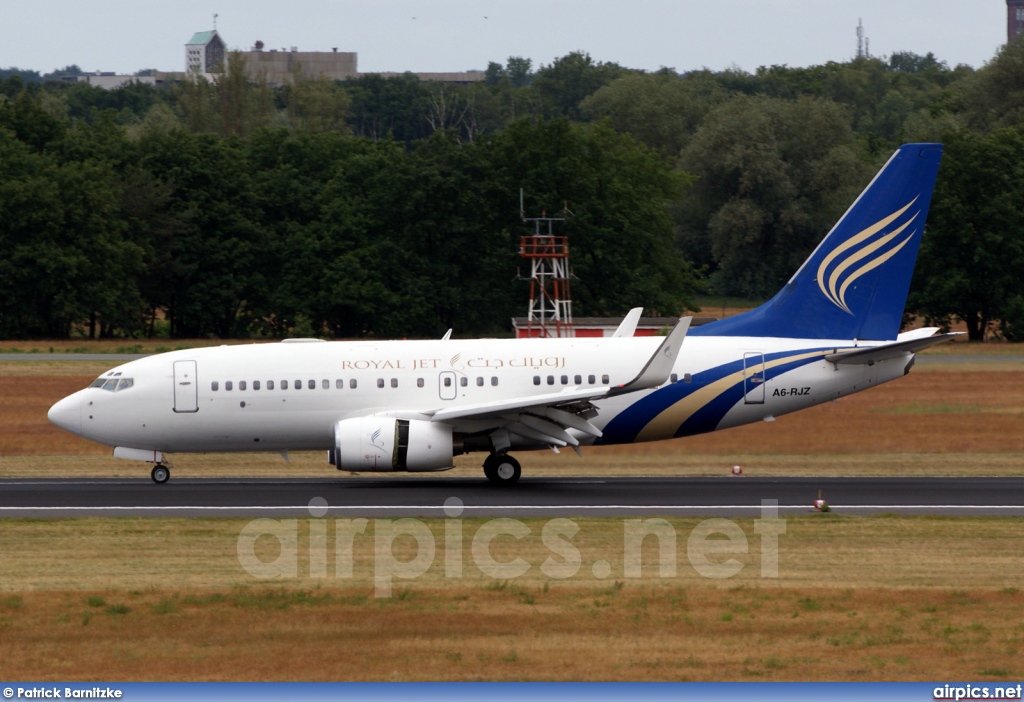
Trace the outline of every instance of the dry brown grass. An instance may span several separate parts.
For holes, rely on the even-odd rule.
[[[185,592],[31,594],[0,600],[0,670],[6,679],[59,680],[773,680],[1011,680],[1020,675],[1024,624],[1004,614],[1024,605],[1020,592],[817,589],[653,589],[628,585],[617,591],[614,587],[527,588],[405,591],[403,598],[376,601],[365,591],[275,589]]]
[[[705,578],[690,566],[688,538],[701,518],[667,518],[676,536],[676,575],[664,579],[653,565],[659,562],[656,538],[644,541],[642,584],[649,587],[710,587],[743,585],[764,587],[943,588],[1001,588],[1019,585],[1024,578],[1019,519],[886,516],[864,518],[824,514],[785,517],[786,533],[779,537],[779,578],[761,578],[761,537],[755,533],[753,519],[734,520],[746,533],[746,553],[734,555],[744,568],[725,581]],[[82,519],[6,519],[0,534],[0,592],[110,589],[221,588],[262,584],[240,566],[237,554],[238,537],[249,519],[86,518]],[[570,540],[580,553],[582,567],[567,582],[597,586],[625,576],[623,562],[625,519],[573,518],[580,531]],[[328,579],[310,576],[309,520],[297,521],[296,577],[283,582],[290,587],[348,586],[369,587],[374,583],[374,521],[354,540],[353,578],[335,578],[334,519],[328,519],[327,565]],[[468,519],[463,521],[463,574],[456,580],[445,579],[444,560],[444,520],[424,519],[434,535],[437,552],[431,569],[408,583],[413,588],[486,587],[495,581],[475,566],[471,548],[475,533],[490,520]],[[489,550],[500,563],[522,558],[533,567],[513,582],[537,588],[549,579],[539,568],[549,555],[561,561],[545,544],[540,531],[548,520],[522,519],[531,532],[520,540],[499,536]],[[280,545],[268,536],[257,541],[259,557],[270,562],[280,554]],[[395,541],[395,557],[408,560],[415,555],[415,540],[402,536]],[[606,579],[596,578],[591,564],[605,559],[611,568]],[[396,592],[404,581],[395,579]]]
[[[818,515],[786,519],[777,580],[760,578],[760,542],[751,520],[738,520],[748,539],[749,553],[735,555],[746,566],[737,577],[722,581],[702,578],[688,565],[686,539],[698,519],[669,519],[677,535],[677,577],[659,578],[655,540],[644,544],[642,579],[625,579],[622,569],[622,520],[580,519],[572,543],[580,549],[583,566],[578,575],[558,582],[543,575],[537,566],[550,554],[539,537],[545,520],[526,520],[531,536],[493,542],[492,555],[501,562],[520,556],[534,567],[522,578],[495,581],[474,566],[470,544],[484,520],[464,521],[464,578],[445,579],[443,561],[444,521],[427,520],[439,546],[432,569],[418,579],[395,580],[392,598],[374,598],[372,533],[356,538],[353,579],[334,579],[333,542],[327,545],[330,578],[309,577],[307,525],[300,521],[299,577],[268,584],[250,577],[240,566],[234,551],[244,520],[155,519],[11,520],[0,533],[3,594],[0,598],[0,674],[7,679],[148,680],[850,680],[1011,679],[1020,676],[1024,626],[1017,615],[1024,597],[1014,586],[1024,575],[1017,519],[892,517],[858,518]],[[598,558],[610,561],[612,573],[599,581],[588,567]],[[411,559],[414,541],[395,541],[395,558]],[[271,561],[281,550],[263,547],[261,557]]]

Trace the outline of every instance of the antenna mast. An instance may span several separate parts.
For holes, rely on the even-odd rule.
[[[858,21],[858,26],[856,31],[857,37],[857,58],[865,58],[864,34],[864,30],[861,18]]]
[[[527,329],[527,337],[573,337],[570,283],[569,249],[567,237],[553,235],[553,223],[564,222],[565,218],[548,218],[544,210],[541,217],[526,218],[523,202],[523,192],[520,188],[520,214],[522,222],[534,222],[534,234],[521,237],[519,256],[531,262],[530,289]],[[546,234],[542,229],[542,223],[546,224]],[[563,211],[571,215],[567,208]]]

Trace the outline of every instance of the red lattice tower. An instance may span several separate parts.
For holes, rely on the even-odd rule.
[[[535,231],[533,235],[521,236],[520,256],[530,261],[531,266],[527,337],[573,337],[570,283],[569,250],[567,237],[553,235],[553,223],[565,218],[523,218],[523,222],[535,222]],[[542,233],[542,223],[546,223],[547,233]]]

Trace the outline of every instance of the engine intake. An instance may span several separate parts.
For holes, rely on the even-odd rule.
[[[342,420],[335,424],[335,447],[329,454],[329,462],[339,470],[355,472],[383,472],[400,471],[421,472],[446,470],[453,467],[454,446],[451,425],[420,420],[406,420],[389,417],[369,416]]]

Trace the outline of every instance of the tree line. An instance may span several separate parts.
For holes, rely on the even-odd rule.
[[[1024,340],[1024,296],[1016,283],[1024,270],[1024,207],[1015,191],[1024,162],[1024,43],[1012,43],[978,70],[908,53],[801,68],[775,66],[746,71],[642,72],[574,53],[534,70],[527,58],[490,64],[482,83],[466,86],[422,83],[410,75],[392,78],[368,75],[342,82],[299,78],[277,89],[249,76],[241,54],[231,54],[215,82],[194,76],[169,87],[133,83],[110,92],[81,83],[37,79],[16,68],[0,81],[0,338],[134,336],[431,336],[453,327],[461,334],[502,334],[525,306],[526,286],[516,278],[522,187],[527,215],[571,210],[561,232],[571,237],[575,313],[612,316],[638,304],[666,316],[695,308],[699,294],[764,299],[784,283],[900,142],[930,140],[948,144],[907,311],[942,325],[963,319],[973,340],[991,331],[1011,340]]]

